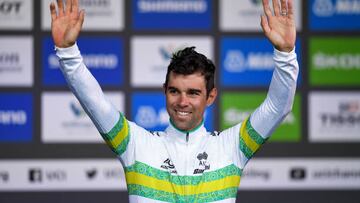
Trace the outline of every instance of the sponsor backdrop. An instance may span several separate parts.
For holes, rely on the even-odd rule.
[[[163,130],[169,123],[162,87],[171,53],[187,46],[193,46],[213,60],[217,67],[216,82],[220,93],[214,105],[206,110],[205,124],[209,130],[222,130],[237,123],[247,117],[265,98],[274,66],[272,58],[273,48],[261,31],[259,17],[262,12],[261,0],[79,0],[81,8],[85,9],[86,17],[82,33],[78,41],[85,62],[102,87],[110,101],[131,120],[150,130]],[[78,102],[70,92],[60,71],[50,32],[49,0],[0,0],[0,203],[45,202],[127,202],[126,184],[121,164],[106,145]],[[238,202],[312,202],[316,203],[335,202],[360,203],[360,93],[360,0],[294,0],[295,13],[298,35],[296,50],[300,65],[300,75],[293,110],[245,169],[238,196]]]

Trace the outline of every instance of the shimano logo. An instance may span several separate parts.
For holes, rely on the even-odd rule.
[[[202,13],[206,12],[207,8],[207,4],[205,0],[139,0],[137,4],[140,13],[149,13],[147,12],[162,13],[164,12],[169,13]]]
[[[116,55],[114,54],[84,54],[83,57],[84,62],[88,68],[93,69],[114,69],[117,67],[118,63],[118,59]],[[56,69],[54,68],[59,68],[59,60],[57,56],[53,54],[50,54],[48,58],[48,63],[50,67],[51,68]]]
[[[19,13],[21,5],[22,5],[22,2],[18,1],[2,1],[4,2],[0,2],[0,14],[8,15],[14,13],[16,14]]]
[[[227,71],[232,72],[242,72],[246,70],[258,71],[267,70],[273,70],[274,68],[273,56],[272,53],[264,52],[249,52],[247,56],[241,51],[237,50],[229,50],[226,54],[224,62],[224,66]]]
[[[0,110],[0,124],[7,125],[22,125],[26,124],[27,120],[27,115],[25,111],[21,110]]]
[[[314,63],[316,69],[343,69],[345,70],[360,69],[360,54],[352,54],[348,53],[338,54],[327,54],[320,52],[319,52],[314,55],[313,61],[313,65]]]
[[[336,14],[341,15],[345,15],[360,14],[360,1],[358,0],[338,0],[334,3],[330,0],[316,0],[313,5],[313,11],[315,15],[322,17],[328,17]]]

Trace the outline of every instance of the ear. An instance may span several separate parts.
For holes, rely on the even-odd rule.
[[[166,94],[166,88],[167,88],[165,83],[163,83],[163,89],[165,96]]]
[[[209,95],[207,99],[207,106],[210,106],[215,101],[217,94],[217,90],[218,89],[214,88],[209,92]]]

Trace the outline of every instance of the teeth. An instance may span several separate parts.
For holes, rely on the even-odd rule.
[[[184,112],[178,111],[178,115],[179,114],[183,116],[190,114],[188,112]]]

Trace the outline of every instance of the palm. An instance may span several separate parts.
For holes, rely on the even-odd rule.
[[[61,0],[58,3],[58,15],[56,15],[55,9],[55,5],[51,3],[50,7],[52,18],[52,22],[51,27],[52,35],[54,42],[57,47],[68,47],[74,44],[80,32],[84,16],[82,10],[79,14],[77,4],[77,0],[71,0],[73,1],[67,0],[66,6],[70,6],[65,9],[65,12],[62,12],[62,4]]]
[[[273,16],[272,14],[267,0],[263,0],[263,4],[266,17],[264,16],[261,17],[261,24],[265,34],[274,46],[277,49],[281,51],[291,51],[295,45],[296,35],[296,31],[292,6],[292,1],[288,0],[287,5],[286,4],[286,0],[281,0],[281,10],[277,2],[277,0],[273,0],[274,14]],[[281,12],[286,12],[288,15],[281,15]],[[282,10],[286,7],[287,9]]]

